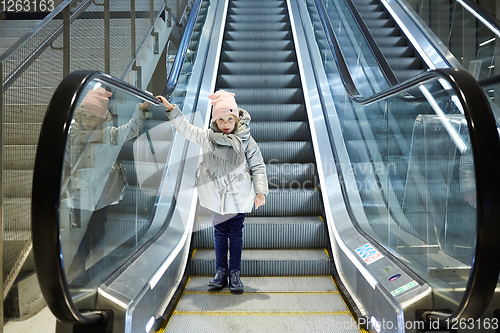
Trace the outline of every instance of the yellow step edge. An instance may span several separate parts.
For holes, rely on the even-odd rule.
[[[269,291],[263,291],[261,292],[246,292],[243,294],[279,294],[283,295],[292,294],[337,294],[338,296],[339,292],[337,291],[306,291],[302,292],[298,291],[294,292],[293,291],[289,292]],[[220,294],[233,294],[228,290],[216,290],[214,291],[184,291],[183,294],[186,295],[207,294],[213,295]]]
[[[322,278],[329,277],[333,279],[334,278],[330,275],[291,275],[275,276],[277,275],[269,276],[253,276],[241,275],[241,277],[250,278],[309,278],[307,279],[314,278]],[[213,278],[213,275],[191,275],[188,277],[205,278]]]
[[[346,310],[347,311],[304,311],[284,312],[262,311],[237,311],[233,312],[229,311],[177,311],[177,310],[173,312],[173,315],[194,315],[205,316],[220,315],[224,316],[235,315],[258,315],[273,316],[278,315],[282,316],[305,315],[350,315],[350,311]]]

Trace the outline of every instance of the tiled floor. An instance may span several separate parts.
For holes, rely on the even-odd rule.
[[[24,321],[10,321],[4,324],[3,333],[18,333],[22,332],[39,333],[50,333],[55,332],[56,319],[47,307],[46,307],[36,315],[29,319]]]

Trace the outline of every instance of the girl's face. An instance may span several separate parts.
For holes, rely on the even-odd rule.
[[[85,130],[93,130],[97,128],[100,123],[103,119],[96,115],[90,112],[86,111],[82,111],[81,114],[82,124]]]
[[[220,117],[216,120],[216,123],[220,131],[226,134],[227,134],[231,133],[234,129],[236,124],[236,120],[234,116],[229,114],[227,114]]]

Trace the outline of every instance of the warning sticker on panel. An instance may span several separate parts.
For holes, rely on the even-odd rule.
[[[419,286],[419,285],[416,281],[412,281],[412,282],[406,284],[390,292],[394,296],[396,296],[414,287]]]
[[[375,249],[368,243],[356,249],[356,253],[361,257],[364,262],[368,265],[384,257],[384,256]]]

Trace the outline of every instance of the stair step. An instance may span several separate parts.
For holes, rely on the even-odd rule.
[[[295,74],[299,71],[296,63],[292,62],[268,62],[262,61],[260,62],[225,62],[220,64],[219,70],[219,74],[285,74]]]
[[[241,268],[241,272],[242,276],[289,276],[312,275],[326,275],[330,273],[330,259],[325,249],[243,249],[242,253]],[[216,271],[215,262],[215,254],[213,249],[197,249],[192,258],[191,263],[191,273],[194,275],[212,275]]]
[[[223,49],[227,51],[257,50],[276,50],[280,51],[287,50],[293,50],[293,41],[289,40],[264,40],[257,43],[251,40],[228,40],[223,42]]]
[[[4,123],[4,144],[11,145],[38,145],[38,136],[40,132],[41,128],[41,123]]]
[[[229,90],[233,88],[294,88],[301,87],[301,83],[299,75],[294,74],[270,75],[261,74],[259,75],[238,75],[227,74],[218,76],[218,85],[220,89]]]
[[[164,332],[200,331],[200,327],[206,328],[210,327],[210,331],[218,332],[230,327],[237,331],[246,330],[254,332],[267,332],[271,331],[288,332],[301,332],[318,331],[322,328],[329,327],[343,327],[342,332],[359,332],[357,325],[349,311],[330,276],[286,277],[265,276],[261,277],[253,277],[245,276],[241,279],[245,287],[245,293],[236,297],[226,289],[216,292],[206,286],[211,276],[190,276],[189,280],[182,297],[177,305]]]
[[[306,277],[292,276],[285,277],[267,276],[258,277],[246,276],[244,281],[247,292],[262,293],[289,293],[293,292],[300,293],[306,293],[323,292],[330,293],[339,292],[331,277],[318,275],[319,276],[310,276]],[[185,292],[202,292],[209,291],[210,287],[207,284],[207,278],[211,279],[213,276],[199,276],[191,275],[185,288]],[[230,290],[225,289],[220,292],[222,293],[226,293]]]
[[[247,217],[244,222],[243,243],[243,248],[266,249],[289,248],[305,248],[326,247],[328,242],[324,223],[319,216],[294,216],[290,217]],[[212,217],[201,217],[196,223],[194,227],[197,232],[193,234],[193,246],[197,248],[214,248]]]
[[[251,135],[258,143],[267,141],[271,142],[284,141],[303,141],[310,140],[309,125],[307,122],[303,121],[275,122],[277,123],[263,122],[256,122],[252,121],[250,124]]]
[[[295,61],[295,53],[289,50],[281,51],[270,51],[266,50],[262,51],[224,51],[224,49],[221,53],[221,62],[284,62]]]
[[[323,213],[323,209],[320,192],[315,189],[300,187],[298,183],[295,188],[277,189],[270,188],[269,194],[266,198],[266,205],[247,214],[247,217],[272,217],[295,216],[321,216]],[[211,212],[207,208],[200,207],[199,210],[200,215],[205,216],[210,216]]]
[[[273,14],[266,10],[266,13],[248,13],[245,15],[228,15],[227,20],[228,23],[232,23],[251,22],[255,24],[271,22],[288,22],[288,18],[284,13],[283,15],[283,10],[273,10]],[[233,10],[229,10],[230,12]]]

